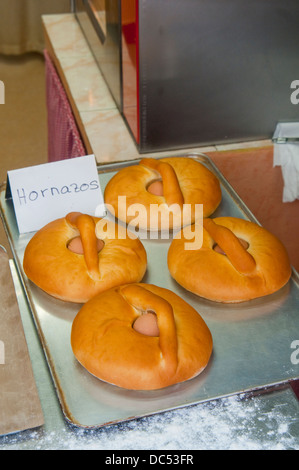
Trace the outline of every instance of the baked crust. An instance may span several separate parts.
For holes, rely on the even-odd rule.
[[[271,233],[253,222],[233,217],[221,217],[212,219],[204,219],[203,224],[203,240],[202,247],[197,250],[184,250],[185,241],[183,231],[172,241],[168,253],[168,268],[173,278],[182,286],[189,291],[209,300],[228,303],[246,301],[271,294],[277,291],[287,283],[291,275],[291,267],[287,251],[281,242]],[[216,243],[226,254],[220,254],[213,249]],[[243,240],[249,244],[247,251],[238,240]]]
[[[145,273],[147,265],[147,255],[142,243],[136,238],[131,238],[126,230],[121,228],[110,221],[105,222],[105,227],[99,228],[102,219],[79,213],[70,213],[66,217],[55,220],[36,232],[25,249],[23,264],[24,271],[28,278],[40,288],[50,295],[61,300],[79,303],[84,303],[96,294],[112,287],[126,283],[137,282],[141,281]],[[80,235],[84,246],[84,255],[71,252],[67,247],[69,241]],[[103,249],[98,253],[96,249],[96,243],[97,237],[105,242]]]
[[[194,222],[196,214],[195,209],[195,204],[203,204],[203,217],[207,217],[213,213],[221,202],[222,195],[219,180],[213,173],[202,164],[189,157],[171,157],[157,160],[150,158],[144,158],[138,164],[124,168],[114,175],[108,183],[104,192],[105,203],[113,208],[114,214],[121,222],[132,223],[136,215],[119,210],[118,197],[125,196],[127,207],[136,204],[142,204],[146,210],[144,218],[138,213],[139,228],[146,230],[158,230],[175,229]],[[157,196],[147,191],[148,186],[154,181],[163,179],[164,196]],[[158,206],[161,216],[156,220],[150,216],[152,205]],[[191,205],[190,214],[188,206]],[[172,218],[172,214],[176,215]]]
[[[96,296],[83,306],[73,321],[71,335],[71,344],[74,355],[81,364],[85,368],[93,375],[104,381],[123,388],[135,390],[152,390],[162,388],[191,379],[201,373],[207,365],[211,356],[213,345],[212,337],[209,329],[203,319],[193,308],[177,295],[167,289],[147,284],[132,284],[111,289]],[[155,311],[160,332],[159,337],[147,336],[134,330],[133,325],[135,321],[143,312],[148,310]]]

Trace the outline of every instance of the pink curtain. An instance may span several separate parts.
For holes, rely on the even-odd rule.
[[[87,154],[78,129],[65,91],[53,63],[47,51],[44,51],[46,75],[46,96],[48,116],[48,162],[83,156]]]

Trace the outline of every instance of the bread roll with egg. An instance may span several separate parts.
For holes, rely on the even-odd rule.
[[[113,222],[84,214],[73,212],[64,217],[51,222],[36,232],[26,247],[23,262],[24,271],[28,278],[41,289],[50,295],[60,300],[79,303],[84,303],[96,294],[112,287],[126,283],[141,281],[145,273],[147,265],[147,255],[142,243],[135,236]]]
[[[213,345],[212,336],[208,327],[197,311],[176,294],[167,289],[153,285],[136,283],[111,289],[96,296],[83,306],[73,321],[71,333],[71,344],[73,352],[80,364],[93,375],[101,380],[123,388],[137,390],[150,390],[159,389],[191,379],[201,373],[206,367],[211,357]]]
[[[123,222],[130,224],[137,218],[139,228],[145,230],[159,230],[178,229],[185,225],[193,223],[196,217],[195,204],[203,204],[203,216],[206,217],[213,213],[221,202],[222,195],[219,180],[212,172],[201,163],[192,158],[186,157],[172,157],[159,159],[144,158],[137,164],[123,168],[114,175],[108,183],[104,192],[105,203],[112,208],[115,216]],[[132,212],[121,208],[119,196],[126,198],[126,206],[132,208]],[[136,216],[133,209],[136,204],[143,206]],[[155,218],[154,213],[155,208],[159,208],[159,216]]]
[[[230,217],[219,217],[214,219],[208,218],[203,220],[203,242],[201,248],[196,250],[185,250],[186,239],[182,230],[173,240],[168,251],[168,268],[173,278],[182,286],[189,291],[209,300],[226,303],[246,301],[271,294],[277,291],[287,283],[291,275],[291,267],[287,251],[279,239],[267,230],[255,223],[238,218]]]

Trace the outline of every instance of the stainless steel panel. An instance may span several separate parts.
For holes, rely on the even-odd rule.
[[[297,0],[216,0],[171,0],[135,0],[138,11],[137,37],[138,60],[135,80],[138,89],[140,139],[137,143],[140,153],[174,149],[192,148],[201,145],[271,138],[278,121],[297,120],[299,110],[291,101],[291,84],[299,75],[298,51],[299,33],[299,4]],[[119,0],[106,0],[107,20],[107,34],[104,42],[102,32],[97,32],[88,14],[88,4],[94,0],[77,0],[75,13],[118,107],[122,112],[122,97],[121,4]],[[138,97],[134,96],[131,105],[135,105]]]
[[[148,254],[148,269],[143,281],[156,284],[174,291],[192,305],[202,316],[211,330],[214,341],[214,350],[210,364],[203,374],[193,380],[161,390],[148,392],[129,391],[104,383],[92,376],[79,365],[73,356],[70,345],[71,323],[81,306],[59,301],[50,297],[28,281],[22,270],[22,261],[25,248],[32,234],[19,235],[11,200],[5,200],[5,188],[1,190],[1,213],[36,326],[49,366],[58,397],[66,420],[79,427],[92,428],[129,420],[137,417],[149,415],[251,390],[255,390],[285,382],[299,377],[298,365],[291,363],[291,343],[297,339],[299,328],[299,291],[298,276],[295,270],[289,283],[278,292],[270,296],[241,304],[233,305],[214,304],[187,292],[175,283],[168,272],[166,261],[168,248],[170,241],[142,240]],[[221,182],[223,199],[221,204],[213,216],[229,215],[254,220],[253,216],[209,159],[203,155],[186,155],[192,158],[196,158],[217,174]],[[115,164],[99,167],[99,178],[102,190],[115,172],[126,164]]]
[[[84,34],[96,61],[100,68],[104,78],[117,105],[120,111],[122,108],[122,87],[121,83],[122,79],[121,42],[120,0],[102,0],[105,6],[103,23],[99,22],[94,14],[93,8],[98,2],[98,0],[75,0],[74,8],[76,17]]]
[[[166,149],[195,147],[199,144],[221,143],[271,138],[278,120],[297,120],[299,108],[291,103],[291,84],[299,75],[298,49],[299,35],[299,2],[295,0],[242,0],[172,0],[160,0],[154,3],[150,0],[139,0],[140,110],[141,152],[149,152]]]

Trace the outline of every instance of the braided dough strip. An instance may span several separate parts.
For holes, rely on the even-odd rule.
[[[92,217],[86,214],[82,214],[78,212],[74,212],[67,214],[66,221],[73,227],[79,230],[84,252],[84,257],[88,272],[91,278],[96,281],[100,279],[97,245],[97,239],[95,229],[95,223]]]
[[[164,197],[168,206],[170,206],[173,204],[179,204],[180,207],[183,208],[184,200],[182,192],[175,171],[171,165],[165,162],[161,162],[152,158],[143,158],[139,163],[139,164],[155,170],[160,174],[162,178],[163,188]]]
[[[169,302],[161,297],[138,285],[130,285],[120,289],[120,292],[131,306],[139,310],[147,311],[152,310],[156,313],[160,333],[159,338],[159,344],[163,358],[165,362],[165,367],[171,374],[175,373],[178,363],[177,352],[178,346],[176,328],[174,318],[173,309]]]
[[[243,247],[238,238],[231,230],[226,227],[217,224],[211,219],[208,218],[203,220],[203,225],[209,234],[225,253],[235,268],[239,273],[248,275],[254,272],[256,268],[256,263],[252,255]]]

